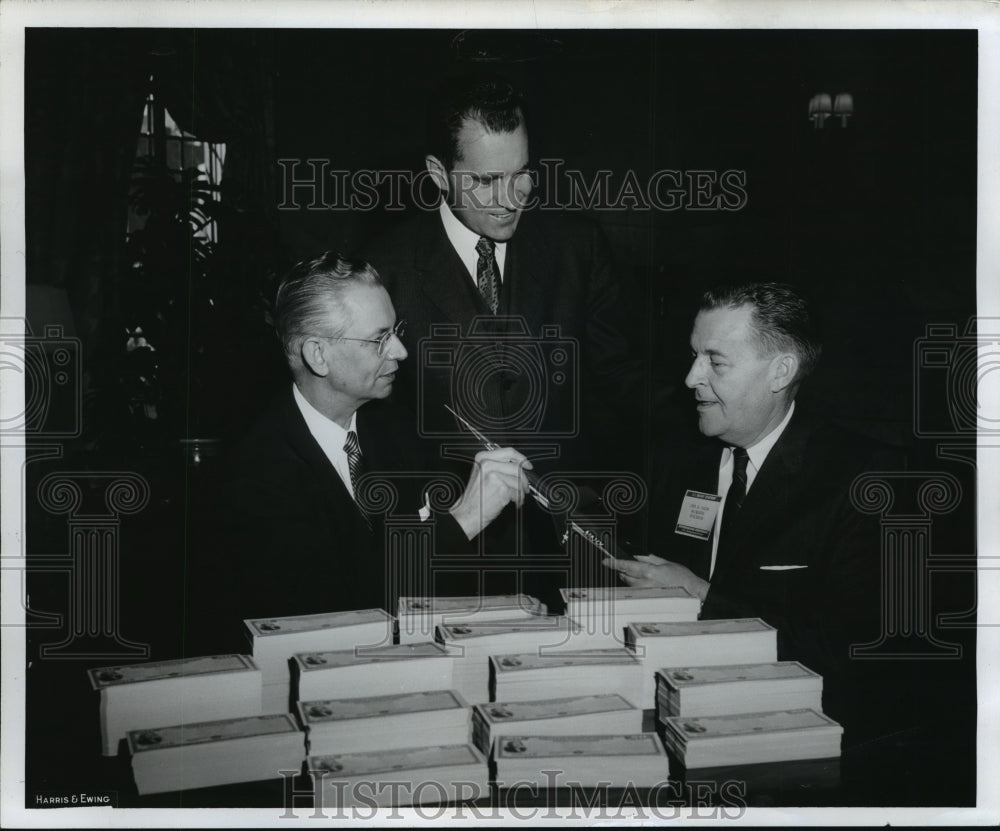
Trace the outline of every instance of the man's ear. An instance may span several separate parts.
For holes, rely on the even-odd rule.
[[[300,356],[305,367],[313,374],[324,378],[331,371],[324,352],[322,341],[316,338],[307,338],[302,343],[300,347]]]
[[[444,165],[436,156],[428,154],[425,158],[425,164],[431,178],[445,196],[449,194],[449,187],[447,171]]]
[[[771,391],[777,393],[785,390],[795,381],[799,366],[799,358],[794,352],[780,354],[774,358],[772,362]]]

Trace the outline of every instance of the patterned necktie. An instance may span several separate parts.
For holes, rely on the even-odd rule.
[[[477,286],[492,314],[496,314],[498,308],[499,290],[498,270],[495,258],[495,242],[485,237],[480,237],[475,248],[479,255],[477,266]]]
[[[718,573],[718,559],[722,549],[723,542],[728,540],[733,525],[745,498],[747,487],[747,467],[749,458],[746,449],[738,447],[733,449],[734,467],[731,485],[727,493],[723,514],[720,521],[719,544],[717,550],[715,572]]]
[[[349,430],[343,449],[347,456],[351,483],[355,498],[355,502],[357,505],[358,482],[364,471],[363,458],[357,433]],[[372,527],[371,521],[366,512],[358,505],[359,509],[370,531]]]

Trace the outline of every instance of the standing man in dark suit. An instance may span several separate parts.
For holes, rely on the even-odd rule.
[[[442,194],[438,208],[411,216],[364,252],[378,269],[400,314],[408,319],[414,344],[423,342],[420,356],[400,370],[393,396],[416,411],[424,436],[443,445],[469,438],[441,404],[447,403],[497,441],[512,444],[534,458],[538,470],[612,469],[625,464],[624,442],[641,434],[631,419],[642,411],[644,375],[643,363],[630,353],[620,292],[608,246],[599,228],[585,217],[533,206],[528,131],[522,99],[510,84],[495,77],[465,77],[452,81],[436,99],[425,169]],[[487,554],[558,549],[550,517],[541,517],[534,536],[515,533],[512,512],[506,511],[485,535]]]
[[[795,393],[818,359],[821,349],[809,307],[789,286],[772,283],[752,283],[706,292],[690,335],[693,362],[685,383],[694,392],[701,440],[692,439],[679,454],[665,483],[654,488],[650,545],[669,559],[645,555],[635,561],[607,560],[628,585],[684,586],[703,600],[702,619],[761,617],[778,630],[779,659],[798,660],[825,677],[824,707],[836,718],[864,703],[857,662],[851,662],[850,647],[876,638],[880,616],[880,531],[877,519],[859,512],[851,502],[851,484],[860,473],[889,468],[891,457],[872,442],[796,412]]]
[[[394,598],[388,595],[382,519],[362,495],[366,481],[375,485],[374,500],[384,495],[383,485],[394,491],[395,510],[419,522],[433,522],[437,551],[460,553],[509,501],[522,505],[527,485],[523,468],[532,464],[510,447],[478,454],[466,489],[445,478],[436,485],[460,495],[447,510],[434,511],[419,472],[434,469],[421,457],[412,422],[386,403],[398,370],[408,353],[401,340],[403,326],[376,272],[365,263],[346,260],[329,251],[319,258],[298,264],[279,287],[274,308],[275,327],[294,381],[260,418],[235,453],[231,474],[221,497],[219,521],[224,527],[214,578],[205,581],[216,595],[229,588],[229,610],[235,618],[297,614],[383,606],[394,612]],[[364,473],[386,475],[385,481],[362,479]]]

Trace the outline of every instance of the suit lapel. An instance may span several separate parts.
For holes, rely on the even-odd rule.
[[[517,231],[508,244],[505,261],[504,276],[500,299],[499,314],[523,316],[531,333],[537,336],[543,323],[552,322],[545,306],[546,298],[554,293],[554,276],[551,250],[532,222],[529,214],[525,213],[521,217]]]
[[[320,446],[310,432],[290,391],[283,399],[282,412],[286,436],[293,449],[305,462],[313,472],[317,481],[323,484],[322,491],[328,495],[327,503],[342,525],[366,529],[364,521],[356,504],[346,486]]]
[[[755,551],[752,541],[757,528],[776,515],[783,515],[786,510],[785,504],[790,492],[790,484],[799,473],[805,462],[805,446],[809,433],[807,422],[801,417],[795,414],[765,460],[745,498],[738,515],[731,529],[733,540],[727,552],[727,569],[734,561],[741,562],[746,560],[749,550]],[[752,543],[747,550],[747,542]]]
[[[418,233],[414,267],[421,289],[431,302],[441,310],[445,319],[465,326],[476,315],[491,314],[469,275],[461,259],[450,243],[437,211],[426,214],[426,223],[422,233]]]

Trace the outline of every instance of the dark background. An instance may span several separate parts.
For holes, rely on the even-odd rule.
[[[608,169],[613,193],[629,169],[644,183],[656,170],[746,171],[747,204],[738,211],[590,210],[611,240],[634,321],[636,347],[649,357],[650,397],[647,442],[657,437],[662,405],[682,404],[692,302],[708,284],[737,274],[792,282],[815,297],[827,331],[824,359],[803,393],[803,404],[906,450],[914,471],[945,471],[958,477],[964,493],[957,509],[933,521],[932,553],[967,558],[975,553],[975,482],[972,464],[937,457],[939,446],[962,439],[949,412],[948,366],[930,374],[919,367],[914,350],[930,324],[953,324],[961,334],[975,306],[977,41],[975,31],[585,31],[531,32],[357,31],[96,30],[36,29],[25,32],[25,148],[28,316],[35,335],[54,322],[80,341],[82,415],[77,438],[53,440],[39,429],[26,471],[27,550],[39,562],[68,562],[69,519],[45,509],[35,494],[48,472],[135,471],[149,484],[149,504],[119,524],[120,633],[160,660],[183,655],[184,580],[203,493],[213,490],[224,451],[285,378],[264,318],[268,296],[285,266],[329,248],[351,251],[404,214],[390,211],[278,210],[286,195],[278,160],[329,159],[329,169],[422,170],[424,105],[441,76],[469,63],[485,64],[521,83],[529,97],[532,160],[557,158],[589,180]],[[186,130],[227,145],[218,246],[211,267],[135,275],[125,237],[129,184],[143,102],[152,75],[156,93]],[[28,794],[98,775],[72,760],[56,765],[47,751],[60,730],[91,748],[98,715],[83,669],[119,661],[40,659],[39,647],[66,638],[67,620],[28,632]],[[927,706],[927,720],[945,711],[961,725],[945,764],[916,759],[899,804],[969,804],[974,789],[974,640],[972,630],[949,630],[943,638],[965,646],[963,661],[913,663],[913,683],[942,690]],[[123,332],[141,324],[158,350],[156,385],[160,416],[155,423],[130,415],[126,403],[132,378]],[[37,567],[27,579],[33,611],[66,614],[70,574]],[[856,108],[847,128],[813,129],[807,103],[818,92],[851,92]],[[972,574],[959,572],[932,579],[934,613],[963,611],[975,604]],[[915,428],[932,421],[944,427],[928,438]],[[45,446],[59,446],[62,458],[41,459]],[[885,804],[872,786],[868,804]],[[54,691],[70,708],[52,707]]]

